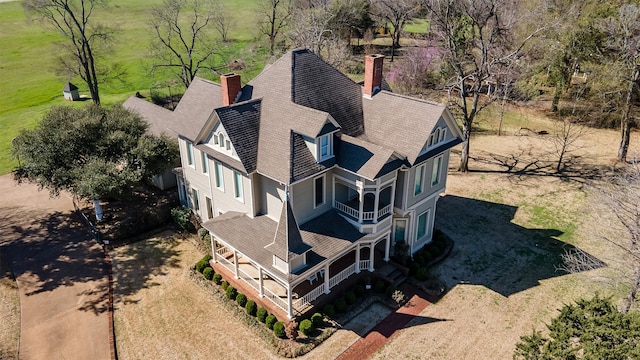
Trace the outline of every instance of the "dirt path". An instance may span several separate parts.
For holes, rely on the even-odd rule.
[[[73,206],[70,198],[64,195],[52,200],[47,192],[38,191],[35,186],[26,184],[16,186],[10,175],[0,176],[0,192],[3,196],[0,206],[0,244],[17,281],[20,299],[21,317],[19,359],[110,359],[109,333],[107,297],[108,286],[102,249],[89,235],[84,226],[72,213]]]

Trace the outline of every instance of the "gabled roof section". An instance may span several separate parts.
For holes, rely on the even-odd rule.
[[[336,164],[336,160],[335,156],[320,163],[318,163],[313,155],[310,151],[301,135],[291,132],[291,142],[292,146],[290,162],[291,174],[290,181],[293,182],[323,171],[335,165]]]
[[[303,242],[301,233],[291,207],[290,203],[287,199],[283,204],[281,215],[276,230],[273,242],[264,248],[288,263],[290,257],[303,254],[305,252],[311,249],[311,246]]]
[[[405,157],[410,164],[414,164],[431,132],[446,109],[444,105],[395,94],[382,90],[370,99],[364,99],[363,106],[365,121],[365,134],[360,138],[387,148],[393,149]]]
[[[384,167],[386,172],[392,171],[384,166],[388,163],[393,162],[394,151],[368,142],[358,138],[351,137],[347,135],[342,135],[337,155],[339,166],[372,180],[382,175],[381,173]],[[400,161],[395,163],[398,167],[403,163]]]
[[[78,87],[73,84],[69,82],[68,82],[64,85],[63,90],[65,92],[70,92],[76,90],[78,90]]]
[[[174,122],[170,128],[187,139],[193,141],[202,129],[204,125],[211,116],[215,108],[223,107],[221,85],[211,81],[196,77],[187,89],[174,111],[175,117]]]
[[[173,112],[160,106],[158,106],[145,100],[135,97],[130,97],[123,103],[123,107],[137,113],[148,125],[148,132],[157,136],[164,134],[175,136],[176,134],[169,129],[174,122]]]
[[[365,132],[362,107],[362,88],[346,76],[322,60],[308,49],[291,51],[291,99],[294,103],[329,113],[335,119],[342,129],[343,133],[353,136],[357,136]]]

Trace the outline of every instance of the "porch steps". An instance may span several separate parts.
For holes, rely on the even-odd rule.
[[[387,281],[391,283],[396,287],[403,283],[407,278],[407,277],[402,270],[391,264],[387,263],[375,271],[375,274]]]

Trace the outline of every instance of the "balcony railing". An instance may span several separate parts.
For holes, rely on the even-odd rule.
[[[293,301],[293,306],[298,310],[300,310],[325,293],[325,284],[323,283],[302,297]]]
[[[383,207],[377,211],[368,211],[362,213],[362,221],[373,221],[378,220],[388,214],[392,212],[392,205],[390,204]],[[359,219],[360,210],[350,207],[350,206],[336,200],[334,207],[338,210],[355,219]]]
[[[329,281],[329,288],[332,288],[350,276],[355,273],[355,264],[352,264],[343,270],[335,276],[330,278]]]

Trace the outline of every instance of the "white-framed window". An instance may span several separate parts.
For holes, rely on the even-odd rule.
[[[417,219],[417,236],[416,240],[419,241],[423,238],[428,235],[429,231],[428,230],[429,219],[430,211],[428,210],[419,215]]]
[[[440,135],[438,141],[439,142],[443,142],[446,138],[447,129],[445,128],[444,127],[440,133]]]
[[[215,186],[219,189],[223,191],[224,191],[224,183],[223,168],[222,164],[216,161],[214,164]]]
[[[187,141],[186,143],[187,153],[187,159],[188,165],[193,166],[194,164],[194,160],[193,147],[192,143]]]
[[[207,197],[205,197],[206,206],[207,214],[207,218],[209,219],[213,218],[213,204],[211,198]]]
[[[398,220],[394,220],[394,230],[393,234],[394,236],[394,242],[404,242],[406,239],[406,230],[407,220],[405,219],[396,219]]]
[[[193,202],[194,210],[200,210],[199,201],[199,193],[197,189],[193,188],[192,189],[192,198]]]
[[[219,145],[219,143],[218,134],[214,134],[213,137],[214,143],[215,145]]]
[[[321,175],[323,176],[316,177],[313,184],[314,188],[314,208],[316,208],[324,204],[325,204],[326,200],[325,189],[325,175]]]
[[[416,196],[422,193],[423,189],[424,176],[425,168],[425,164],[421,164],[415,169],[414,182],[414,196]]]
[[[226,143],[226,150],[231,150],[231,144],[230,140],[226,140],[225,145]]]
[[[242,176],[239,172],[235,171],[234,172],[234,194],[235,198],[241,201],[243,201],[243,185]]]
[[[438,156],[434,160],[431,179],[431,186],[433,186],[438,185],[440,181],[440,177],[442,160],[442,156]]]
[[[207,155],[203,150],[201,153],[202,171],[205,174],[209,174],[208,160]]]
[[[225,138],[224,134],[220,133],[218,136],[219,140],[219,145],[220,147],[224,147],[225,145]]]
[[[317,145],[318,145],[318,162],[321,162],[332,157],[333,157],[333,139],[332,134],[326,134],[319,137]]]

